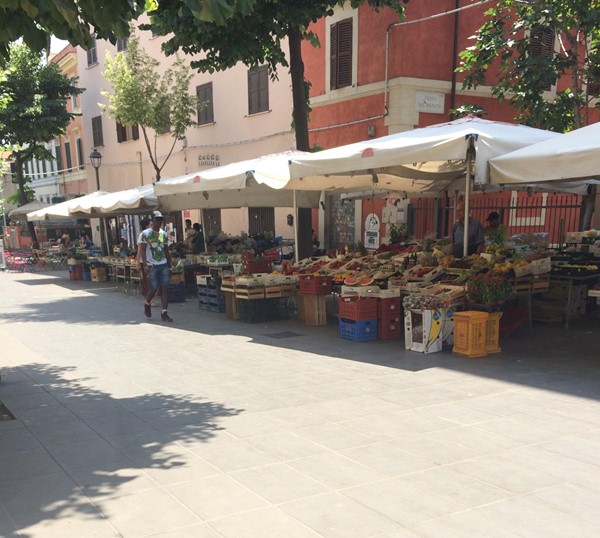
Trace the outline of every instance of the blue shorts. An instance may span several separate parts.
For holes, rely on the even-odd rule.
[[[149,275],[150,285],[153,290],[159,289],[164,286],[168,286],[170,281],[170,270],[167,263],[151,266]]]

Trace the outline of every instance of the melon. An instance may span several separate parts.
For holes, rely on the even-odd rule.
[[[349,276],[344,279],[344,284],[350,286],[355,286],[359,284],[359,280],[356,278],[352,276]]]
[[[362,286],[367,286],[371,285],[374,281],[374,279],[372,278],[366,277],[359,279],[359,284]]]

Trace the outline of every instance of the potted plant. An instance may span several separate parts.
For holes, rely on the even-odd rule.
[[[402,242],[406,240],[407,236],[407,226],[405,222],[400,224],[391,224],[388,229],[388,234],[390,238],[390,243],[394,244]]]

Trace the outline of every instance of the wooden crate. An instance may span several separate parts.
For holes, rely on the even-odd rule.
[[[531,290],[531,283],[532,281],[530,276],[526,276],[524,277],[516,278],[512,280],[512,293],[529,293]]]
[[[264,289],[266,299],[267,298],[278,298],[282,297],[282,295],[281,286],[277,285],[278,286],[266,286]]]
[[[224,293],[225,301],[225,310],[227,319],[234,320],[240,320],[240,314],[239,309],[238,300],[233,293]]]
[[[286,284],[280,286],[281,290],[281,297],[291,297],[295,295],[297,291],[297,285],[295,284]]]
[[[532,278],[531,291],[534,292],[540,292],[549,290],[550,286],[550,274],[537,274],[530,277]]]
[[[302,294],[299,300],[303,302],[304,321],[306,325],[315,326],[321,326],[327,324],[325,296],[323,295],[309,294]]]
[[[252,287],[236,286],[235,291],[235,296],[237,299],[248,300],[265,299],[265,288],[260,286],[256,287]]]

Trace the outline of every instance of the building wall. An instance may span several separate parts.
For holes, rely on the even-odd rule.
[[[312,109],[309,126],[310,145],[322,148],[328,148],[449,121],[451,108],[467,103],[481,105],[486,111],[486,119],[513,122],[516,112],[507,102],[499,102],[491,96],[490,88],[482,86],[474,90],[462,90],[463,75],[458,73],[453,85],[453,60],[456,14],[432,17],[456,8],[456,0],[438,0],[434,2],[409,2],[406,7],[406,16],[403,21],[389,8],[375,12],[365,3],[354,11],[347,6],[335,8],[333,16],[322,18],[308,28],[317,35],[321,46],[317,49],[307,42],[302,43],[306,78],[311,81],[310,102]],[[331,24],[347,18],[353,19],[353,85],[330,91],[329,33]],[[462,10],[458,16],[457,51],[465,50],[471,43],[470,38],[481,25],[486,5]],[[364,218],[370,211],[373,202],[364,200],[360,207]],[[598,111],[591,110],[589,121],[598,121],[600,117]],[[557,87],[562,90],[569,81],[560,81]],[[486,73],[493,78],[495,65]],[[381,204],[376,202],[375,206],[381,217]],[[555,87],[547,96],[552,98],[556,91]],[[360,237],[365,236],[363,221]],[[326,217],[319,211],[319,219]]]

